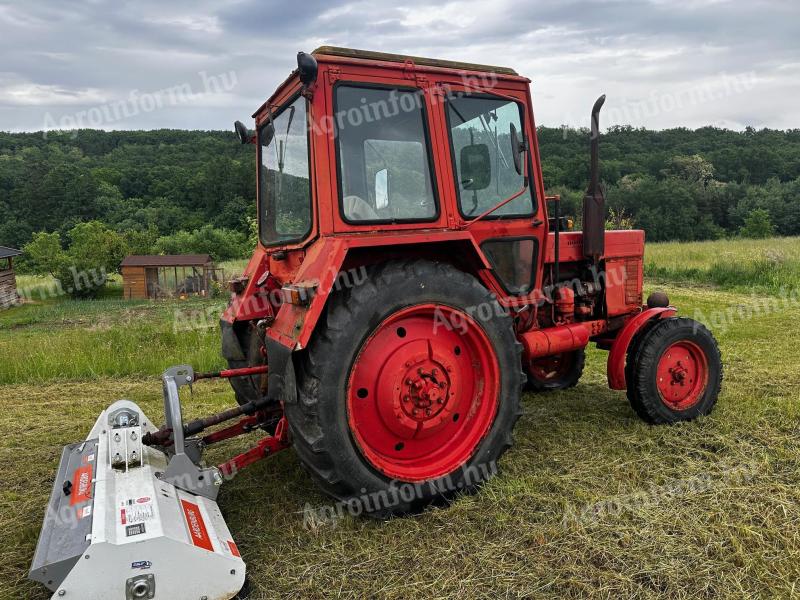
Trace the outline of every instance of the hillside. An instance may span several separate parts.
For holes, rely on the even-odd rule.
[[[253,147],[239,145],[233,132],[160,130],[148,131],[112,131],[82,130],[74,132],[0,133],[0,244],[21,247],[38,231],[58,231],[63,237],[76,222],[97,219],[122,232],[148,232],[152,239],[181,230],[191,231],[207,224],[246,233],[246,217],[254,215],[255,181],[255,155]],[[737,233],[753,210],[765,210],[775,234],[800,235],[800,131],[748,130],[741,132],[712,128],[653,131],[616,126],[603,137],[601,147],[603,178],[607,184],[609,203],[615,215],[630,218],[635,226],[646,228],[650,240],[701,240]],[[538,131],[545,183],[548,191],[562,193],[566,213],[575,215],[588,174],[588,138],[587,131],[541,127]]]

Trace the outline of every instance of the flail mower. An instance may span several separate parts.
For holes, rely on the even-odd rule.
[[[591,111],[591,180],[583,202],[581,232],[561,213],[560,198],[545,195],[528,80],[510,69],[322,46],[311,54],[298,53],[298,68],[255,113],[255,133],[237,120],[235,128],[242,143],[255,145],[257,154],[259,244],[243,275],[230,282],[231,301],[221,320],[222,353],[229,369],[202,375],[183,365],[163,374],[165,424],[158,428],[133,402],[119,401],[103,412],[85,440],[65,447],[30,575],[50,588],[56,598],[231,599],[244,584],[245,564],[215,501],[222,482],[246,466],[289,446],[322,489],[343,504],[380,518],[417,510],[435,500],[476,490],[511,444],[523,389],[536,392],[574,387],[581,376],[588,343],[608,351],[607,375],[610,388],[625,391],[633,409],[646,422],[658,424],[689,420],[711,412],[721,387],[722,367],[717,343],[705,326],[679,315],[662,292],[642,300],[644,231],[605,231],[605,205],[598,158],[600,97]],[[238,405],[218,414],[188,422],[182,420],[179,388],[210,376],[230,378]],[[246,433],[263,435],[254,448],[216,467],[201,461],[204,447]]]

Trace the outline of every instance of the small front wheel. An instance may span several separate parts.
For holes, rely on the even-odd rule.
[[[642,419],[650,423],[660,424],[691,420],[701,415],[709,414],[715,405],[721,388],[722,376],[722,366],[720,352],[716,341],[710,331],[700,323],[688,318],[670,318],[655,322],[632,348],[628,358],[629,365],[627,387],[629,400],[633,408]]]

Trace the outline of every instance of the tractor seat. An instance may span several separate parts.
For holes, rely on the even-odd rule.
[[[373,208],[363,199],[355,195],[349,195],[344,198],[343,203],[344,213],[347,220],[354,221],[371,221],[380,220],[381,218]]]

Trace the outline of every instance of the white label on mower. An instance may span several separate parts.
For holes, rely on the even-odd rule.
[[[152,501],[147,501],[146,503],[138,504],[133,501],[128,501],[135,503],[124,506],[120,511],[120,520],[122,525],[127,525],[139,523],[145,523],[155,519],[155,510]]]
[[[92,505],[88,505],[84,507],[79,511],[79,518],[82,519],[91,516],[92,512]]]

